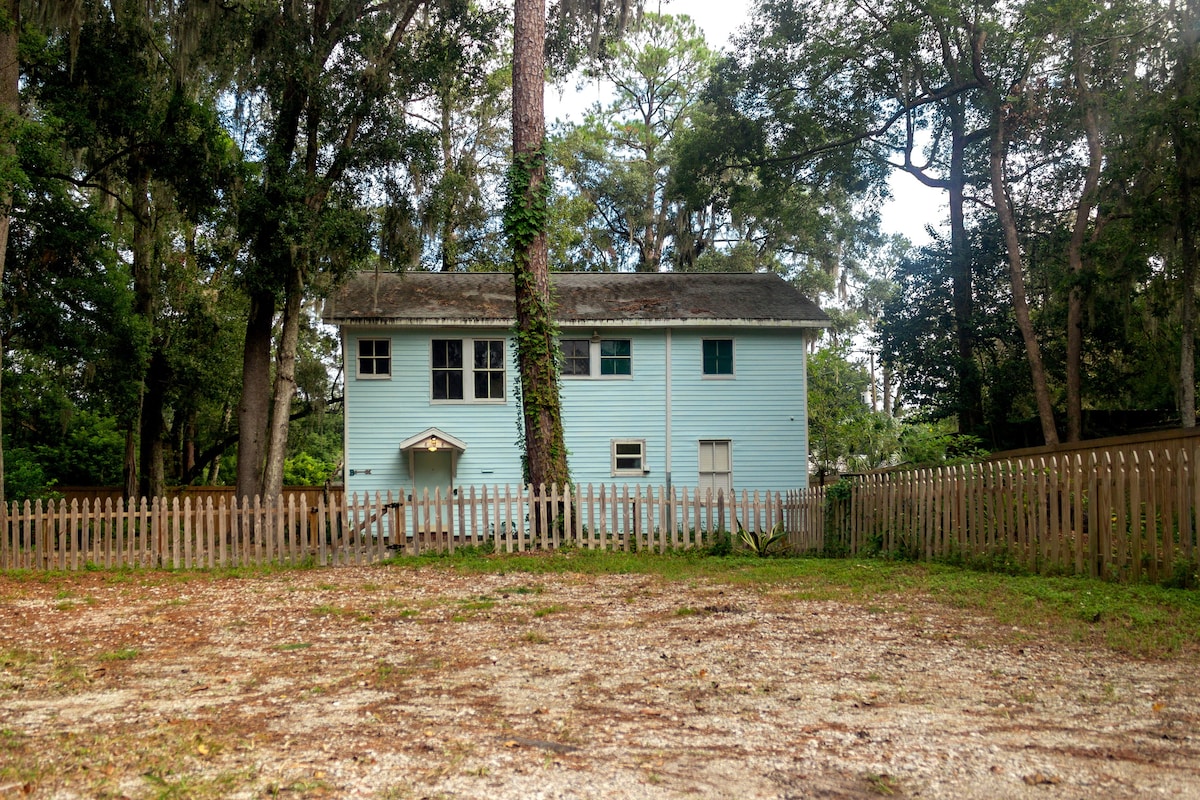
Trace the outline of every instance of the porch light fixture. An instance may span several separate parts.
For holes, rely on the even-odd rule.
[[[598,344],[601,340],[599,333],[594,329],[590,338],[590,342],[594,344]]]
[[[440,444],[439,440],[436,436],[432,436],[428,439],[427,448],[429,452],[436,452],[439,448]]]

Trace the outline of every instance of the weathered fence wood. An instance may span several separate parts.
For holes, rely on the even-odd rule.
[[[452,551],[466,543],[508,553],[573,546],[588,549],[655,551],[711,546],[718,534],[743,528],[765,534],[781,522],[794,552],[817,552],[829,547],[851,555],[868,551],[923,559],[992,557],[999,553],[1028,568],[1127,580],[1169,578],[1180,559],[1193,563],[1200,550],[1195,508],[1200,491],[1200,442],[1175,449],[1053,454],[967,465],[862,476],[854,480],[847,499],[830,502],[823,486],[775,493],[745,488],[730,494],[694,487],[601,484],[569,487],[488,486],[425,490],[418,495],[378,493],[363,497],[323,494],[312,504],[304,494],[230,502],[224,497],[142,499],[126,503],[107,498],[25,502],[4,508],[0,537],[0,569],[80,569],[88,566],[206,568],[278,563],[360,564],[378,562],[395,552]]]

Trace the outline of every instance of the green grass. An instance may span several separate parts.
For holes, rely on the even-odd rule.
[[[1037,637],[1089,643],[1140,657],[1171,658],[1200,648],[1200,592],[1145,584],[1120,584],[1085,578],[1009,575],[938,564],[861,559],[714,557],[698,552],[659,554],[575,550],[569,553],[491,554],[463,553],[448,557],[407,559],[404,568],[449,569],[464,574],[530,575],[561,574],[601,575],[642,574],[670,582],[735,586],[756,590],[784,603],[811,601],[851,603],[879,614],[902,610],[921,598],[995,620],[997,633],[1019,642]]]
[[[683,551],[664,554],[573,550],[558,553],[494,554],[484,549],[461,548],[454,554],[433,554],[414,558],[399,556],[375,567],[380,570],[451,570],[465,575],[484,574],[512,576],[511,581],[498,595],[540,595],[545,589],[535,576],[557,574],[593,575],[638,574],[690,586],[735,586],[759,592],[782,605],[807,602],[851,603],[878,614],[909,611],[917,601],[927,600],[995,621],[995,635],[1017,642],[1039,639],[1083,642],[1142,657],[1170,658],[1200,650],[1200,591],[1145,584],[1119,584],[1084,578],[1011,575],[949,565],[866,559],[762,558],[746,555],[714,556],[702,551]],[[310,568],[308,564],[205,571],[115,571],[113,577],[153,585],[258,577]],[[62,603],[77,603],[70,573],[11,572],[4,572],[6,579],[64,584],[57,598]],[[373,618],[367,613],[326,604],[311,609],[315,616],[353,615],[366,622]],[[461,615],[486,611],[495,595],[471,597],[456,608]],[[550,605],[534,612],[538,617],[561,610]],[[377,590],[378,581],[359,586],[364,593]],[[402,616],[417,613],[409,609],[401,609]]]

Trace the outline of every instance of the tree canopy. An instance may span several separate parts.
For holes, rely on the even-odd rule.
[[[520,339],[530,351],[523,400],[549,407],[555,357],[546,281],[549,270],[774,270],[823,303],[836,325],[810,355],[815,467],[826,470],[907,460],[903,442],[940,443],[946,426],[995,448],[1195,421],[1196,182],[1200,176],[1200,92],[1196,81],[1198,0],[976,2],[759,0],[729,49],[719,55],[688,16],[654,13],[633,2],[522,4],[457,0],[336,0],[282,4],[8,4],[0,24],[0,218],[3,366],[0,392],[8,497],[16,500],[71,483],[121,483],[128,493],[157,494],[170,482],[237,481],[239,495],[274,494],[287,479],[327,477],[339,462],[337,348],[312,315],[321,297],[353,270],[511,270],[529,277]],[[878,231],[889,175],[900,170],[937,191],[944,223],[920,249]],[[607,94],[582,117],[545,132],[540,98],[546,76],[598,82]],[[549,480],[566,480],[565,455],[552,437],[527,446],[554,458]],[[529,41],[509,40],[519,10],[522,34],[542,24]],[[553,413],[523,419],[553,435]]]

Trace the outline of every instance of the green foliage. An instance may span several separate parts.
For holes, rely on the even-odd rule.
[[[825,487],[824,513],[825,519],[824,541],[821,553],[824,557],[837,558],[846,556],[849,552],[849,547],[845,517],[853,489],[853,481],[845,477]]]
[[[517,263],[518,270],[524,270],[528,250],[535,238],[546,233],[550,219],[549,202],[552,184],[546,173],[547,146],[544,141],[542,146],[530,152],[515,154],[508,172],[506,198],[503,219],[504,231]]]
[[[1200,588],[1200,560],[1177,557],[1172,564],[1170,574],[1163,582],[1163,586],[1167,588],[1193,590]]]
[[[20,503],[27,500],[47,499],[53,496],[52,487],[52,480],[47,478],[44,468],[31,451],[25,448],[6,447],[4,453],[4,485],[6,501]]]
[[[955,433],[952,420],[944,420],[936,423],[911,423],[905,425],[899,439],[900,452],[903,464],[918,467],[929,467],[976,462],[989,453],[982,446],[981,440],[975,436]]]
[[[675,139],[692,124],[692,116],[699,108],[702,87],[714,58],[697,26],[688,18],[646,12],[613,47],[611,57],[595,64],[596,79],[614,87],[611,102],[594,104],[583,121],[560,132],[553,145],[554,162],[563,175],[568,196],[555,198],[555,219],[572,228],[554,231],[554,239],[564,252],[564,261],[578,268],[656,270],[668,264],[685,270],[711,245],[715,230],[701,211],[690,207],[674,188]]]
[[[337,462],[321,461],[306,452],[301,452],[293,457],[285,459],[283,470],[283,484],[290,486],[319,486],[324,484],[337,467]]]
[[[865,400],[871,378],[865,367],[860,362],[851,360],[849,346],[837,345],[820,349],[808,358],[808,376],[810,460],[819,476],[872,469],[888,464],[896,451],[899,425],[884,413],[873,411]]]
[[[778,522],[770,531],[748,530],[738,524],[738,539],[742,546],[758,557],[764,557],[780,553],[787,548],[787,533],[782,522]]]
[[[711,543],[707,549],[707,554],[714,557],[723,557],[732,555],[734,551],[733,546],[733,540],[729,531],[719,530],[710,534]]]

